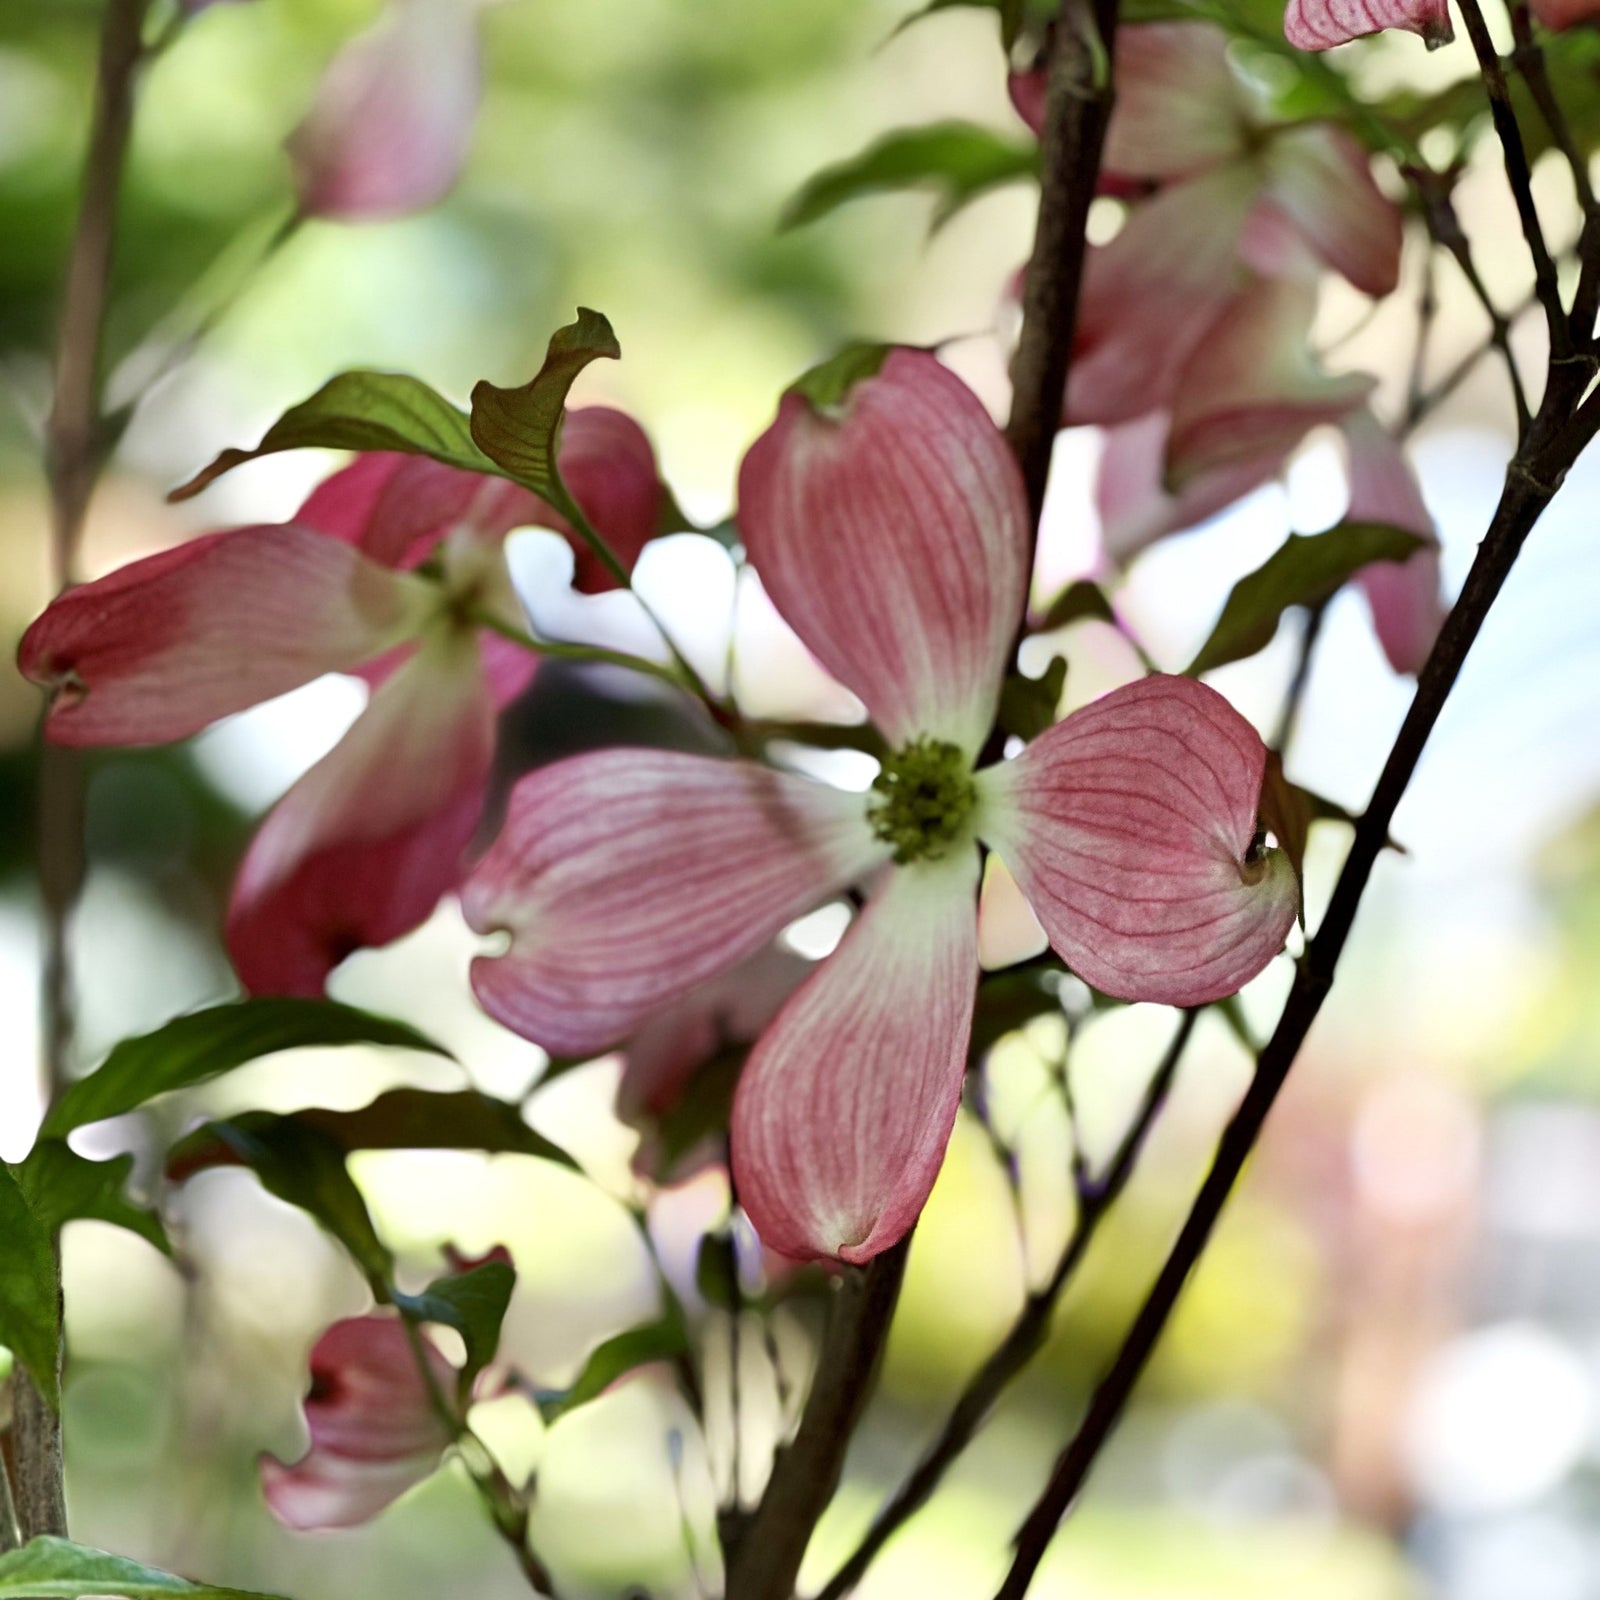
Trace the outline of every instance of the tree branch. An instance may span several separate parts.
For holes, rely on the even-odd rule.
[[[1354,839],[1321,926],[1301,962],[1278,1026],[1258,1057],[1254,1079],[1227,1127],[1189,1214],[1114,1363],[1098,1387],[1075,1437],[1057,1459],[1045,1489],[1017,1534],[1014,1560],[995,1600],[1022,1600],[1060,1521],[1071,1506],[1126,1405],[1237,1180],[1329,990],[1369,877],[1389,831],[1390,823],[1463,664],[1528,535],[1578,451],[1600,425],[1600,406],[1580,437],[1578,420],[1540,418],[1531,437],[1513,459],[1495,515],[1460,596],[1420,676],[1417,690]]]
[[[1047,1283],[1029,1294],[1003,1340],[971,1377],[940,1430],[902,1486],[882,1508],[861,1543],[822,1590],[816,1600],[840,1600],[857,1586],[866,1569],[896,1532],[927,1502],[946,1472],[974,1438],[1006,1388],[1046,1342],[1055,1307],[1103,1221],[1127,1185],[1150,1130],[1165,1101],[1200,1012],[1186,1010],[1105,1173],[1096,1185],[1080,1189],[1078,1214],[1071,1234]]]
[[[100,422],[101,338],[108,293],[119,193],[133,111],[134,83],[143,54],[141,35],[148,0],[108,0],[101,31],[95,98],[78,215],[68,261],[52,403],[46,431],[45,462],[52,512],[52,569],[57,590],[75,581],[79,540],[90,496],[103,459]],[[70,920],[84,877],[82,767],[75,751],[45,743],[41,748],[37,848],[44,928],[42,1069],[47,1091],[53,1095],[68,1078],[73,1044],[73,1011],[69,940]],[[13,1425],[17,1508],[23,1537],[66,1534],[60,1418],[25,1374],[17,1374]]]
[[[1054,30],[1047,65],[1045,120],[1041,135],[1041,196],[1034,242],[1024,282],[1022,331],[1012,367],[1013,399],[1006,433],[1023,471],[1035,536],[1039,524],[1070,361],[1086,247],[1085,230],[1097,183],[1103,144],[1113,102],[1111,63],[1116,23],[1116,0],[1068,0]]]
[[[1430,238],[1449,253],[1490,321],[1489,347],[1497,351],[1504,362],[1511,385],[1520,442],[1533,420],[1525,386],[1508,338],[1514,318],[1501,312],[1483,281],[1456,212],[1447,176],[1428,169],[1409,168],[1406,172],[1419,199]]]
[[[1501,145],[1507,178],[1516,205],[1524,238],[1533,261],[1538,299],[1544,308],[1552,354],[1558,360],[1572,356],[1572,335],[1561,300],[1556,267],[1544,237],[1531,186],[1531,168],[1510,96],[1503,65],[1495,48],[1477,0],[1460,0],[1460,7],[1488,95],[1493,123]]]
[[[768,1487],[728,1565],[727,1600],[788,1600],[813,1529],[832,1496],[842,1473],[845,1449],[869,1397],[898,1296],[911,1241],[909,1236],[861,1268],[846,1267],[836,1289],[812,1386],[795,1438],[777,1457]]]

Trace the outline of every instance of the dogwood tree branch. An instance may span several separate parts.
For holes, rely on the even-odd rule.
[[[1070,359],[1086,250],[1085,233],[1089,209],[1095,194],[1104,139],[1114,97],[1110,64],[1116,25],[1116,0],[1067,0],[1053,33],[1047,61],[1044,123],[1041,132],[1041,195],[1034,241],[1023,289],[1023,325],[1013,364],[1013,400],[1006,433],[1022,469],[1034,528],[1039,524]]]
[[[842,1472],[845,1450],[869,1397],[897,1301],[910,1243],[909,1236],[862,1267],[846,1267],[837,1285],[811,1389],[794,1439],[778,1453],[767,1489],[740,1540],[729,1555],[727,1600],[788,1600],[813,1530],[834,1492]]]
[[[1429,169],[1408,169],[1408,176],[1421,204],[1423,217],[1432,241],[1450,255],[1490,321],[1488,346],[1500,354],[1506,369],[1516,413],[1519,440],[1525,435],[1533,417],[1525,385],[1508,336],[1514,319],[1501,311],[1481,277],[1453,203],[1448,178]]]
[[[1581,449],[1600,429],[1600,406],[1571,409],[1548,400],[1508,469],[1502,495],[1462,592],[1418,678],[1417,690],[1355,836],[1323,921],[1301,961],[1278,1025],[1258,1057],[1252,1082],[1228,1125],[1190,1212],[1109,1371],[1098,1386],[1076,1434],[1057,1459],[1044,1490],[1017,1534],[1014,1559],[995,1600],[1022,1600],[1059,1524],[1075,1500],[1138,1382],[1259,1136],[1286,1078],[1330,989],[1370,874],[1388,835],[1393,816],[1476,637],[1533,527]]]
[[[101,338],[107,302],[120,187],[132,118],[135,79],[143,56],[142,31],[148,0],[108,0],[102,25],[93,113],[77,220],[69,254],[45,455],[52,519],[51,550],[54,587],[62,590],[75,580],[79,540],[92,489],[103,461],[100,424],[102,363]],[[84,876],[82,775],[77,752],[45,743],[41,748],[37,848],[44,929],[42,1004],[42,1068],[47,1091],[54,1093],[68,1077],[73,1044],[73,1009],[69,943],[70,921]],[[67,1533],[60,1416],[26,1375],[18,1373],[14,1386],[13,1443],[16,1509],[23,1538]]]
[[[1552,353],[1558,360],[1571,357],[1573,340],[1560,295],[1555,263],[1545,239],[1532,190],[1531,168],[1508,88],[1503,64],[1493,43],[1478,0],[1461,0],[1461,11],[1479,66],[1489,101],[1493,123],[1501,145],[1507,179],[1517,209],[1523,235],[1533,263],[1538,298],[1544,309]]]
[[[1131,1178],[1149,1133],[1166,1100],[1199,1013],[1197,1009],[1185,1012],[1103,1177],[1079,1190],[1078,1211],[1071,1234],[1047,1282],[1029,1293],[1003,1339],[971,1377],[939,1431],[901,1487],[882,1508],[861,1543],[820,1592],[816,1600],[839,1600],[852,1591],[885,1544],[928,1500],[951,1465],[971,1443],[1003,1393],[1044,1345],[1059,1297],[1076,1272],[1100,1226]]]

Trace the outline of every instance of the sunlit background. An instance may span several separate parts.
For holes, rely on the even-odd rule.
[[[1048,1561],[1036,1593],[1073,1600],[1589,1600],[1600,1592],[1600,569],[1594,554],[1600,463],[1576,470],[1509,581],[1397,819],[1333,997],[1126,1425]],[[868,199],[793,234],[775,228],[783,201],[811,172],[893,126],[959,115],[1015,133],[992,16],[954,9],[890,38],[903,7],[888,0],[512,0],[486,14],[491,85],[465,183],[423,218],[366,229],[311,223],[265,254],[289,206],[281,146],[331,49],[376,10],[350,0],[263,0],[207,10],[150,74],[138,117],[111,343],[118,384],[139,384],[201,296],[223,308],[214,334],[142,404],[92,509],[85,563],[93,575],[208,527],[285,517],[332,459],[291,455],[251,465],[179,509],[164,490],[348,365],[410,369],[458,398],[477,377],[520,383],[578,303],[609,314],[625,354],[586,373],[579,398],[622,404],[645,422],[680,501],[704,525],[727,516],[738,459],[798,370],[854,335],[933,343],[1002,413],[1006,287],[1031,238],[1031,190],[996,192],[929,237],[929,198]],[[522,1581],[461,1480],[447,1472],[361,1531],[300,1537],[275,1526],[255,1488],[257,1453],[296,1454],[306,1348],[328,1321],[364,1305],[360,1279],[307,1219],[225,1170],[182,1190],[171,1218],[191,1273],[96,1222],[67,1231],[70,1491],[76,1536],[185,1572],[302,1597],[520,1593]],[[424,1278],[443,1244],[511,1246],[520,1273],[507,1350],[539,1385],[561,1386],[599,1339],[654,1313],[656,1272],[621,1202],[641,1199],[604,1061],[537,1091],[542,1056],[474,1013],[464,985],[472,938],[448,908],[413,937],[343,967],[334,994],[418,1022],[585,1159],[593,1183],[526,1157],[373,1153],[355,1167],[385,1235]],[[217,933],[229,877],[253,819],[349,724],[364,691],[349,679],[315,684],[170,751],[95,757],[88,769],[89,880],[75,930],[85,1063],[123,1036],[234,991]],[[1018,1147],[1019,1204],[985,1133],[964,1116],[916,1244],[880,1392],[805,1572],[825,1579],[1054,1255],[1072,1218],[1058,1026],[1040,1023],[1001,1046],[986,1071],[994,1124]],[[541,1472],[535,1536],[569,1597],[714,1595],[714,1502],[759,1491],[763,1452],[815,1330],[803,1305],[742,1349],[742,1450],[729,1444],[726,1327],[709,1317],[713,1412],[705,1441],[665,1380],[645,1373],[543,1433],[514,1398],[482,1424],[510,1459]],[[1157,1265],[1249,1066],[1228,1028],[1207,1015],[1135,1181],[1070,1292],[1048,1347],[929,1509],[874,1567],[864,1594],[961,1600],[992,1594],[1013,1531]],[[95,7],[63,0],[0,10],[0,629],[7,651],[46,597],[45,514],[35,440],[90,83]],[[1344,509],[1336,450],[1314,437],[1280,486],[1138,560],[1119,602],[1163,666],[1182,666],[1233,584],[1294,529],[1328,527]],[[30,861],[35,691],[0,670],[0,1156],[20,1157],[36,1126],[38,931]],[[753,710],[826,713],[839,702],[718,544],[686,534],[651,554],[640,580],[710,674],[727,662]],[[1330,609],[1290,775],[1359,810],[1408,700],[1349,595]],[[1453,592],[1482,534],[1509,447],[1504,375],[1486,362],[1414,444]],[[450,1087],[457,1070],[420,1057],[346,1051],[275,1058],[151,1113],[160,1133],[241,1106],[361,1105],[395,1080]],[[1113,1146],[1176,1020],[1141,1006],[1097,1017],[1074,1038],[1067,1067],[1094,1156]],[[525,602],[552,633],[648,644],[626,597],[573,598],[554,539],[527,533],[515,547]],[[1336,364],[1369,367],[1400,397],[1421,262],[1408,256],[1406,288],[1371,322],[1353,291],[1328,287],[1319,334]],[[1061,441],[1038,581],[1041,598],[1093,563],[1092,436]],[[1490,287],[1508,304],[1526,292],[1526,263],[1491,160],[1461,191]],[[693,1306],[693,1234],[721,1204],[714,1176],[655,1204],[656,1247]],[[1294,622],[1261,658],[1216,674],[1217,685],[1269,729],[1294,658]],[[1138,670],[1094,622],[1062,635],[1071,705]],[[1378,78],[1439,84],[1470,70],[1464,44],[1429,56],[1408,36],[1370,54]],[[1447,267],[1433,355],[1439,371],[1482,338],[1482,316]],[[1315,918],[1349,836],[1335,823],[1314,834],[1308,893]],[[1252,1025],[1269,1026],[1289,976],[1281,959],[1245,995]],[[150,1125],[114,1124],[83,1135],[87,1152],[156,1148]],[[1558,238],[1576,230],[1553,172],[1539,173]],[[813,955],[840,932],[825,917],[794,936]],[[574,736],[558,693],[534,726]]]

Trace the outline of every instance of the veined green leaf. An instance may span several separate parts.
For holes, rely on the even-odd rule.
[[[443,1048],[407,1024],[328,1000],[301,998],[254,998],[220,1005],[173,1019],[154,1032],[118,1043],[98,1069],[69,1086],[48,1113],[42,1131],[44,1137],[61,1138],[80,1126],[131,1111],[162,1093],[199,1084],[242,1065],[278,1051],[307,1046],[377,1045],[448,1055]]]
[[[1099,585],[1089,579],[1079,579],[1068,585],[1050,605],[1037,631],[1047,632],[1087,618],[1115,624],[1115,615],[1109,600]]]
[[[815,174],[786,205],[779,226],[790,229],[808,223],[861,196],[911,189],[932,190],[938,197],[934,226],[938,227],[971,201],[1005,183],[1037,177],[1039,157],[1034,141],[1010,138],[969,122],[949,121],[891,132],[854,156]]]
[[[57,1353],[59,1334],[59,1308],[51,1230],[35,1212],[14,1169],[0,1161],[0,1339],[52,1404],[58,1403]]]
[[[388,1090],[365,1107],[349,1111],[309,1108],[284,1115],[264,1112],[245,1112],[228,1119],[228,1125],[247,1134],[276,1121],[292,1120],[331,1139],[345,1153],[363,1149],[458,1149],[533,1155],[575,1170],[577,1165],[566,1151],[525,1123],[517,1106],[473,1090],[439,1092],[410,1088]],[[189,1174],[205,1167],[238,1159],[214,1124],[204,1124],[177,1142],[168,1154],[169,1170]]]
[[[453,1329],[462,1337],[467,1359],[460,1376],[461,1398],[468,1397],[473,1382],[494,1357],[516,1279],[515,1270],[505,1262],[489,1260],[465,1271],[441,1277],[419,1295],[394,1295],[397,1307],[412,1320],[434,1322]]]
[[[0,1558],[0,1600],[78,1600],[82,1597],[120,1596],[130,1600],[163,1600],[176,1596],[194,1600],[274,1600],[258,1593],[191,1582],[143,1564],[60,1538],[40,1537]]]
[[[556,468],[556,449],[567,396],[578,374],[596,358],[620,359],[620,347],[608,320],[600,313],[579,307],[577,321],[558,330],[551,338],[543,366],[530,382],[517,388],[501,388],[482,380],[473,389],[470,425],[473,441],[502,472],[565,511],[571,503]]]
[[[225,449],[205,468],[170,494],[169,499],[179,502],[201,492],[220,476],[247,461],[283,451],[311,447],[361,451],[390,451],[421,455],[470,471],[493,473],[496,468],[474,445],[467,415],[420,380],[405,374],[358,370],[339,374],[306,400],[290,408],[269,429],[255,449]]]
[[[675,1305],[660,1320],[624,1331],[604,1341],[592,1352],[574,1384],[566,1391],[541,1396],[540,1409],[547,1422],[593,1399],[628,1372],[646,1364],[675,1359],[689,1352],[688,1336],[680,1313]]]
[[[255,1112],[244,1117],[207,1123],[202,1131],[209,1137],[205,1160],[169,1158],[168,1173],[177,1182],[207,1167],[226,1164],[244,1165],[253,1170],[263,1187],[283,1201],[309,1214],[348,1251],[380,1301],[389,1300],[394,1264],[392,1254],[378,1236],[364,1200],[346,1166],[346,1153],[332,1136],[294,1117]]]
[[[1404,561],[1425,543],[1417,534],[1384,524],[1349,522],[1315,535],[1292,535],[1264,564],[1234,585],[1212,632],[1186,672],[1194,676],[1254,654],[1271,642],[1285,609],[1322,604],[1362,568],[1376,561]]]
[[[59,1139],[43,1139],[13,1171],[36,1216],[53,1235],[69,1220],[100,1220],[138,1234],[168,1256],[172,1247],[160,1219],[148,1208],[135,1204],[126,1194],[125,1185],[134,1163],[133,1155],[122,1155],[103,1162],[84,1158]]]

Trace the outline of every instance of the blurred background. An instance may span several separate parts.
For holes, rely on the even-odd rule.
[[[1526,549],[1402,807],[1332,999],[1124,1429],[1035,1591],[1062,1600],[1594,1600],[1600,1593],[1600,563],[1593,552],[1600,463],[1581,464]],[[109,346],[123,386],[145,381],[151,328],[181,327],[196,294],[227,304],[213,335],[146,396],[93,505],[84,554],[91,576],[209,527],[285,517],[332,461],[299,454],[248,465],[187,506],[165,506],[165,490],[347,365],[408,369],[459,398],[477,377],[521,383],[579,302],[609,314],[625,354],[586,373],[579,394],[638,414],[684,507],[706,526],[727,517],[738,459],[795,373],[855,335],[933,343],[1003,414],[1005,289],[1031,238],[1031,189],[995,192],[930,236],[931,198],[865,200],[801,231],[778,232],[781,204],[810,173],[898,125],[962,116],[1017,135],[992,15],[953,9],[891,38],[905,7],[890,0],[513,0],[485,14],[490,86],[465,182],[437,211],[377,228],[310,223],[269,251],[290,202],[281,146],[333,48],[376,13],[365,0],[268,0],[205,10],[149,74],[137,122]],[[360,1281],[312,1225],[234,1170],[199,1177],[172,1204],[189,1271],[96,1222],[67,1230],[70,1488],[76,1536],[184,1572],[301,1597],[523,1592],[463,1482],[445,1472],[366,1529],[306,1538],[276,1527],[255,1487],[257,1453],[297,1454],[306,1348],[328,1321],[363,1306]],[[629,1170],[634,1137],[610,1112],[617,1064],[601,1061],[539,1091],[540,1053],[475,1015],[464,984],[472,939],[449,908],[401,945],[347,962],[333,993],[416,1022],[455,1048],[468,1073],[581,1154],[593,1182],[519,1156],[368,1154],[355,1167],[384,1233],[423,1277],[445,1243],[512,1246],[520,1273],[507,1347],[538,1383],[562,1385],[598,1339],[654,1314],[657,1277],[625,1206],[650,1199],[658,1253],[693,1305],[693,1236],[721,1204],[715,1176],[651,1198]],[[0,1156],[20,1157],[36,1127],[38,932],[30,856],[37,696],[9,664],[17,636],[47,598],[46,513],[36,442],[91,81],[97,9],[83,0],[4,0],[0,36]],[[89,879],[76,929],[83,1057],[235,989],[217,935],[230,875],[254,820],[349,724],[362,691],[340,680],[313,685],[170,751],[96,755],[88,765]],[[1056,1023],[1006,1040],[987,1067],[991,1121],[1016,1148],[1017,1196],[986,1132],[965,1116],[917,1242],[880,1392],[806,1572],[826,1578],[1056,1252],[1072,1217]],[[874,1567],[864,1594],[958,1600],[992,1594],[1009,1537],[1158,1263],[1249,1067],[1232,1033],[1208,1014],[1133,1184],[1070,1292],[1051,1343],[929,1509]],[[666,1385],[647,1373],[545,1431],[516,1400],[483,1423],[510,1458],[541,1470],[536,1539],[570,1597],[714,1595],[711,1507],[739,1474],[759,1492],[760,1440],[792,1398],[759,1341],[744,1341],[744,1450],[732,1450],[725,1404],[701,1434]],[[1120,602],[1160,664],[1182,666],[1233,584],[1295,529],[1328,527],[1343,511],[1337,452],[1314,437],[1280,485],[1138,560]],[[640,579],[709,669],[728,659],[753,711],[820,714],[836,699],[718,544],[685,534],[653,552]],[[1350,595],[1331,606],[1289,774],[1359,811],[1408,700]],[[278,1057],[155,1110],[152,1126],[91,1129],[84,1150],[148,1149],[197,1116],[248,1106],[361,1105],[390,1082],[457,1083],[437,1061],[348,1051]],[[1485,363],[1416,438],[1414,456],[1458,587],[1498,491],[1511,425],[1503,374]],[[1099,1015],[1074,1033],[1066,1061],[1092,1157],[1113,1147],[1175,1022],[1139,1006]],[[1408,257],[1406,288],[1373,319],[1353,292],[1329,285],[1319,331],[1334,364],[1369,368],[1400,398],[1421,260]],[[1037,586],[1043,599],[1095,561],[1091,434],[1062,438]],[[516,558],[529,610],[555,630],[626,641],[638,632],[624,596],[573,599],[551,538],[524,534]],[[1508,305],[1524,296],[1527,266],[1487,146],[1460,197],[1490,288]],[[1217,674],[1218,687],[1270,729],[1295,655],[1293,622],[1263,656]],[[1464,44],[1429,55],[1409,36],[1362,55],[1371,83],[1439,86],[1471,69]],[[1061,636],[1073,704],[1138,669],[1093,621]],[[1482,316],[1446,267],[1433,355],[1439,372],[1482,339]],[[556,675],[525,726],[572,738],[588,688]],[[1348,838],[1336,823],[1315,832],[1307,886],[1314,920]],[[1269,1026],[1289,976],[1281,959],[1244,996],[1252,1025]],[[802,1301],[773,1330],[780,1377],[815,1331]],[[1554,173],[1539,171],[1557,239],[1576,233]],[[839,934],[823,920],[793,940],[813,955]],[[728,1331],[708,1313],[707,1336],[726,1376]]]

